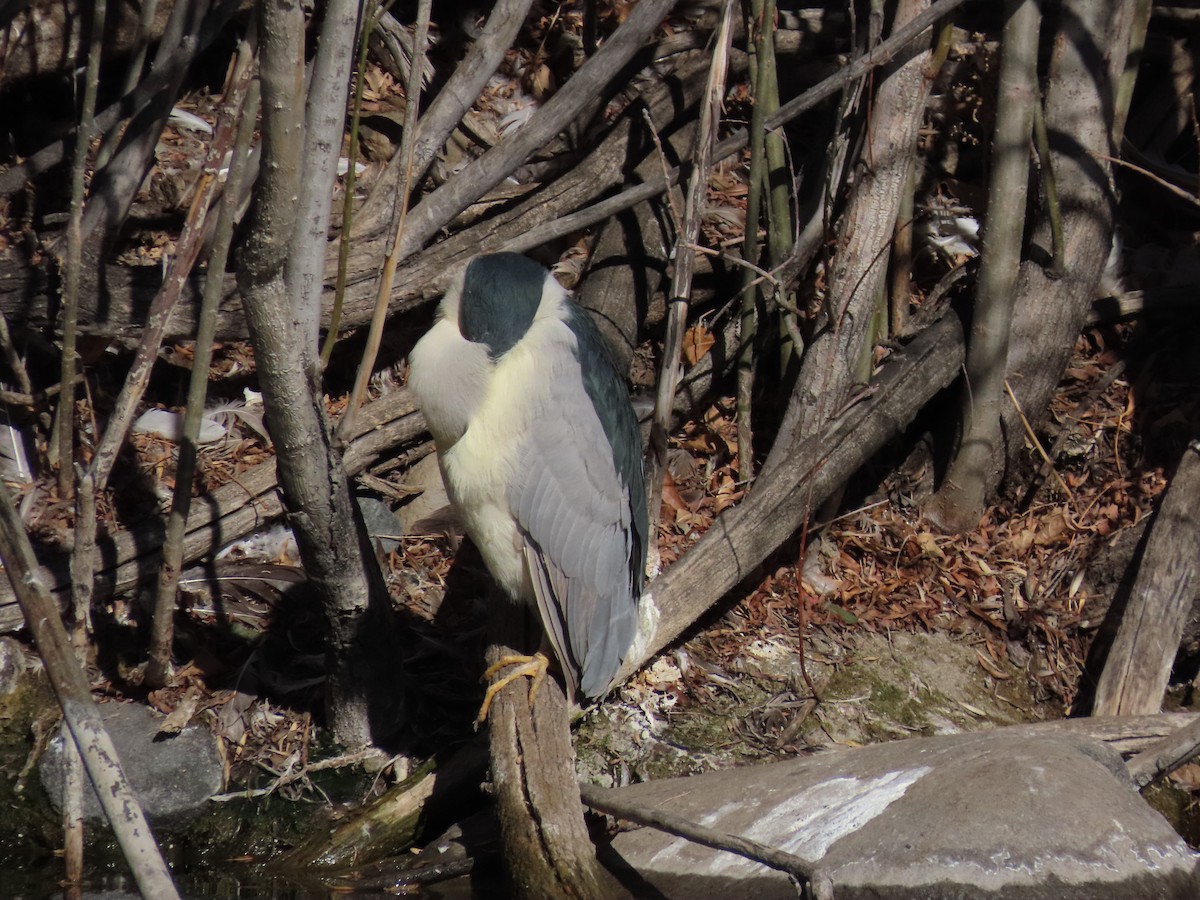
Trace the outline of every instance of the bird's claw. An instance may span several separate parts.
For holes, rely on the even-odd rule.
[[[520,677],[529,677],[531,681],[527,702],[532,706],[538,689],[545,677],[549,667],[549,659],[540,652],[531,656],[525,655],[507,655],[502,657],[485,671],[482,680],[491,682],[486,690],[484,700],[475,722],[476,729],[486,720],[491,704],[500,690]],[[513,667],[508,673],[491,683],[492,678],[505,669]]]

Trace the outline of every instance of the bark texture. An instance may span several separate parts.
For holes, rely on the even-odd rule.
[[[838,225],[836,251],[826,296],[827,326],[807,348],[795,388],[773,448],[765,464],[763,474],[780,465],[793,446],[795,437],[814,433],[836,414],[849,396],[857,375],[863,355],[872,349],[865,344],[886,271],[900,197],[916,147],[916,139],[929,89],[926,65],[929,57],[928,40],[909,49],[881,84],[873,106],[867,140],[855,186]],[[893,31],[928,7],[926,0],[904,0],[899,7]]]
[[[603,898],[613,896],[616,886],[597,861],[584,819],[576,777],[568,709],[563,691],[553,674],[546,674],[532,704],[527,700],[531,681],[522,677],[507,685],[494,698],[488,717],[494,796],[501,827],[504,861],[514,895],[522,900]],[[492,644],[486,656],[489,664],[519,651],[510,648],[523,646],[526,610],[498,597],[493,597],[490,610]]]
[[[1195,502],[1200,495],[1200,443],[1193,442],[1186,451],[1163,498],[1151,530],[1132,591],[1097,687],[1093,710],[1096,715],[1141,715],[1158,713],[1188,616],[1200,587],[1200,509]]]
[[[1050,224],[1043,222],[1035,233],[1029,259],[1021,266],[1009,352],[1008,381],[1035,429],[1046,417],[1050,399],[1069,361],[1076,339],[1084,325],[1112,243],[1115,200],[1108,165],[1092,154],[1113,155],[1110,133],[1116,84],[1123,70],[1135,5],[1133,0],[1101,5],[1086,0],[1064,1],[1053,46],[1046,91],[1045,113],[1063,220],[1066,265],[1064,275],[1056,280],[1047,271],[1051,254]],[[1011,461],[1025,448],[1025,436],[1015,409],[1005,408],[1002,427],[1006,458]]]
[[[1007,401],[1004,390],[1014,289],[1019,270],[1025,225],[1030,143],[1035,104],[1040,102],[1037,90],[1037,54],[1040,12],[1037,0],[1009,0],[1003,39],[986,224],[983,236],[982,258],[968,344],[962,404],[962,440],[939,494],[928,510],[932,518],[951,530],[966,531],[978,524],[1001,450],[1000,416]]]
[[[303,87],[302,43],[303,17],[299,6],[265,1],[258,7],[261,18],[264,164],[248,240],[239,255],[238,282],[245,308],[287,512],[308,576],[321,597],[328,625],[330,670],[326,699],[327,718],[336,741],[353,750],[379,740],[393,726],[385,699],[399,694],[388,682],[396,672],[374,671],[386,657],[390,604],[385,586],[356,519],[345,468],[326,413],[316,348],[306,345],[294,322],[284,272],[295,223],[293,213],[301,172],[298,114],[290,108]]]

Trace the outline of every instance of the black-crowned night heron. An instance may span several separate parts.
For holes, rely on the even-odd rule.
[[[589,316],[543,267],[515,253],[500,253],[474,258],[441,300],[437,321],[411,352],[409,382],[434,438],[447,491],[494,579],[511,599],[537,607],[546,637],[567,681],[568,691],[596,699],[606,692],[630,647],[635,631],[647,549],[647,518],[640,435],[626,388],[613,362],[609,347]],[[534,676],[531,699],[548,660],[543,657],[510,657],[488,671],[489,678],[505,665],[523,664],[491,687],[479,716],[482,720],[496,688],[520,675]]]

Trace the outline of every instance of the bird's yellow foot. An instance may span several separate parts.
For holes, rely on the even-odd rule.
[[[488,681],[505,669],[512,667],[510,671],[490,684],[486,691],[484,700],[475,723],[477,728],[486,720],[488,712],[496,694],[508,684],[521,677],[529,677],[532,681],[529,691],[528,700],[531,706],[538,690],[548,671],[549,661],[545,655],[539,652],[531,656],[521,655],[508,655],[503,657],[485,671],[483,680]]]

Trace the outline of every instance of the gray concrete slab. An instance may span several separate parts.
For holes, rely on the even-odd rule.
[[[1058,900],[1200,897],[1197,856],[1127,782],[1120,759],[1101,743],[1070,738],[1013,736],[1000,731],[912,740],[627,787],[613,793],[625,801],[661,808],[716,829],[746,837],[809,859],[816,866],[816,896],[847,898]],[[606,856],[636,897],[755,899],[798,897],[788,876],[746,859],[648,829],[618,834]]]

